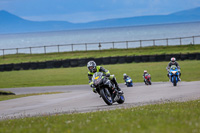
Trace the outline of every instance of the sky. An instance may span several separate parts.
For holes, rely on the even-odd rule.
[[[20,17],[28,20],[39,21],[55,20],[58,21],[66,21],[76,23],[82,23],[94,21],[101,20],[116,18],[133,17],[137,16],[156,15],[165,15],[179,11],[184,10],[200,7],[200,0],[0,0],[0,10],[5,10]]]

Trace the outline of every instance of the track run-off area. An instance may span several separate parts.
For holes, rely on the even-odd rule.
[[[0,119],[14,118],[18,118],[22,117],[47,115],[56,114],[69,113],[90,112],[103,110],[107,110],[119,108],[126,108],[144,105],[151,104],[155,104],[173,101],[185,101],[199,99],[200,97],[200,81],[186,82],[183,81],[178,83],[177,87],[174,87],[171,82],[153,82],[151,86],[147,86],[142,83],[134,83],[134,87],[127,87],[123,84],[119,84],[124,93],[125,99],[125,103],[120,105],[115,102],[112,106],[108,106],[99,95],[93,92],[89,85],[52,86],[46,87],[34,87],[14,88],[2,89],[6,91],[11,91],[17,94],[42,93],[45,92],[64,92],[62,93],[45,95],[41,95],[31,96],[14,99],[4,101],[0,101]]]

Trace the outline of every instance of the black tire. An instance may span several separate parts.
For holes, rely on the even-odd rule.
[[[112,105],[113,104],[113,100],[111,95],[107,88],[104,89],[100,89],[100,94],[103,99],[107,105]],[[108,94],[107,93],[109,93],[110,96],[108,96]],[[108,97],[110,97],[108,98]],[[110,98],[110,99],[109,99]]]
[[[123,94],[119,97],[121,98],[116,102],[119,104],[123,104],[125,100],[125,98]]]
[[[149,85],[151,85],[152,84],[150,80],[149,81]]]
[[[176,77],[174,77],[173,80],[173,86],[176,86],[177,85],[176,81]]]

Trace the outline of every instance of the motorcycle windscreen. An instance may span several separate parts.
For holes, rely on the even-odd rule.
[[[96,72],[93,76],[92,81],[94,82],[95,86],[96,86],[101,83],[102,79],[103,73],[99,72]]]

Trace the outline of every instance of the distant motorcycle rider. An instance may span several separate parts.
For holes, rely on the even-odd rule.
[[[104,73],[106,77],[108,77],[110,81],[111,81],[115,84],[116,88],[119,92],[119,93],[123,93],[119,87],[119,86],[114,75],[110,75],[110,74],[109,70],[107,70],[101,66],[97,66],[95,62],[94,61],[90,61],[87,63],[87,67],[89,71],[88,74],[89,81],[89,85],[93,88],[93,92],[97,93],[96,89],[93,84],[92,79],[93,74],[96,72],[102,72]]]
[[[123,75],[123,79],[125,83],[124,83],[126,86],[126,80],[129,76],[125,73]]]
[[[180,67],[178,63],[177,61],[176,63],[176,58],[174,57],[172,57],[171,60],[166,68],[168,72],[167,76],[170,78],[169,76],[169,72],[172,65],[175,65],[177,67],[179,74],[178,79],[179,77],[179,81],[181,81],[180,76],[181,76]]]
[[[144,82],[146,81],[145,76],[145,75],[149,75],[147,71],[148,70],[144,70],[143,76]]]

